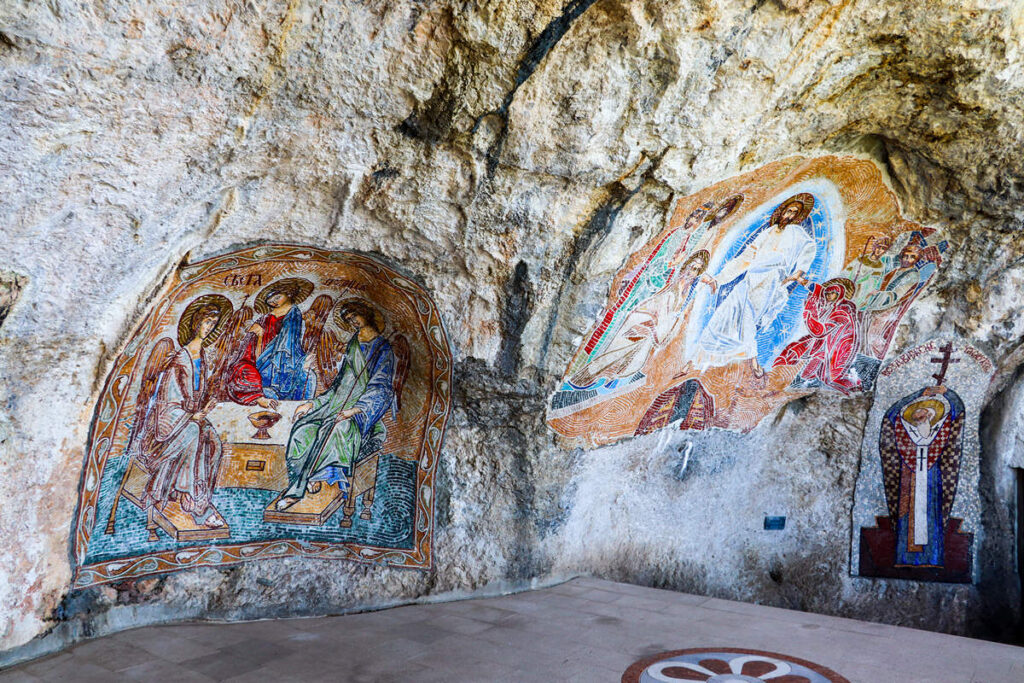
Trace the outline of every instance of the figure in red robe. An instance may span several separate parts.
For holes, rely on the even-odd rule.
[[[848,378],[847,373],[860,348],[860,336],[855,305],[849,298],[854,286],[847,280],[838,278],[828,282],[823,286],[816,283],[811,285],[811,292],[805,304],[803,316],[810,334],[788,345],[774,362],[773,367],[793,365],[803,360],[807,361],[799,376],[806,381],[817,380],[846,394],[861,389],[861,381]]]

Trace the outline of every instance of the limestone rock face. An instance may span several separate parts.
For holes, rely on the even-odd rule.
[[[1024,159],[1020,156],[1024,11],[1011,1],[887,3],[840,0],[519,0],[465,4],[442,0],[161,3],[6,2],[0,9],[0,387],[0,540],[0,648],[10,662],[76,639],[140,624],[195,617],[240,618],[327,613],[526,586],[579,572],[720,596],[966,634],[1008,638],[1020,615],[1013,540],[1020,352]],[[449,333],[455,365],[453,413],[438,468],[434,568],[412,572],[318,560],[269,560],[71,592],[70,536],[90,419],[111,364],[162,283],[177,264],[265,241],[366,252],[414,277],[433,296]],[[998,371],[982,416],[980,574],[974,586],[851,578],[848,552],[857,458],[872,397],[845,399],[824,392],[788,404],[749,433],[656,434],[585,452],[558,440],[544,424],[545,404],[625,259],[664,227],[674,198],[788,155],[855,154],[879,165],[909,219],[940,228],[957,248],[895,333],[889,356],[939,334],[958,335],[990,354]],[[788,516],[784,533],[762,531],[763,516]]]

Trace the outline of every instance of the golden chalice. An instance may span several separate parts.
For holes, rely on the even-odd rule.
[[[248,418],[252,425],[257,428],[257,432],[252,438],[264,440],[271,438],[268,429],[278,422],[282,416],[280,413],[265,410],[249,414]]]

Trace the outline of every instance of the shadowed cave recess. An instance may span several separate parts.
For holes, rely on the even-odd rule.
[[[0,667],[51,653],[84,639],[155,623],[329,615],[530,590],[581,576],[1019,644],[1022,638],[1021,550],[1024,489],[1024,356],[1021,117],[1024,16],[1014,2],[889,3],[825,0],[324,1],[171,3],[53,1],[0,6],[0,179],[4,241],[0,257],[0,540]]]

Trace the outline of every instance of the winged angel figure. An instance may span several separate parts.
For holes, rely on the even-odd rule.
[[[351,326],[345,319],[340,306],[350,303],[367,305],[378,316],[369,326],[380,325],[378,335],[383,334],[384,318],[362,299],[346,299],[335,306],[335,299],[326,293],[316,296],[308,310],[300,315],[296,305],[312,291],[311,287],[286,300],[285,295],[299,289],[298,284],[289,289],[280,284],[301,280],[292,278],[270,285],[256,297],[255,308],[244,304],[229,315],[215,344],[214,363],[211,373],[214,402],[231,402],[277,409],[279,399],[313,399],[328,390],[336,378],[347,348],[342,339]],[[388,340],[395,352],[397,364],[407,373],[409,346],[404,336],[396,332]],[[286,393],[281,390],[282,382],[293,388]],[[283,341],[285,327],[288,331],[288,343]],[[261,302],[268,299],[275,308]]]
[[[140,502],[148,511],[157,506],[161,511],[172,502],[177,502],[183,511],[191,515],[197,525],[213,529],[225,525],[211,503],[222,452],[221,441],[207,416],[215,404],[215,393],[211,385],[211,369],[216,363],[207,350],[222,330],[232,308],[230,301],[224,296],[212,294],[199,297],[188,304],[179,319],[176,344],[171,337],[160,338],[151,350],[144,368],[126,453],[148,475]],[[113,533],[116,500],[108,522],[107,533]],[[128,467],[122,482],[118,499],[132,468]]]
[[[209,293],[190,302],[178,320],[177,341],[167,336],[156,341],[144,366],[126,452],[148,477],[141,503],[147,510],[177,501],[198,525],[216,529],[224,524],[211,503],[222,452],[221,440],[207,416],[218,403],[231,402],[277,408],[273,390],[261,389],[262,366],[299,368],[310,376],[312,400],[298,405],[287,451],[289,475],[288,499],[294,504],[307,490],[318,491],[323,480],[332,483],[345,479],[358,455],[381,449],[387,432],[381,418],[390,410],[397,419],[403,386],[411,365],[408,340],[397,331],[385,338],[386,321],[381,313],[363,299],[346,299],[337,304],[328,294],[319,294],[288,335],[302,342],[291,347],[288,358],[254,362],[266,355],[268,332],[278,320],[297,317],[298,310],[270,311],[258,319],[255,309],[243,303],[236,311],[225,296]],[[239,396],[240,376],[247,380],[248,396]],[[116,501],[106,528],[113,534]],[[130,466],[122,480],[118,501],[127,482]],[[346,342],[341,341],[347,331],[352,333]]]
[[[289,485],[278,501],[277,508],[283,511],[298,502],[307,493],[318,493],[324,481],[330,484],[347,481],[357,461],[381,449],[386,438],[387,431],[382,419],[389,410],[396,419],[400,408],[402,390],[410,368],[410,347],[405,337],[397,333],[385,338],[386,320],[378,310],[362,299],[348,299],[340,302],[335,311],[335,323],[339,329],[354,331],[346,342],[341,345],[333,331],[321,332],[314,354],[316,375],[327,388],[316,399],[298,405],[286,452]]]

